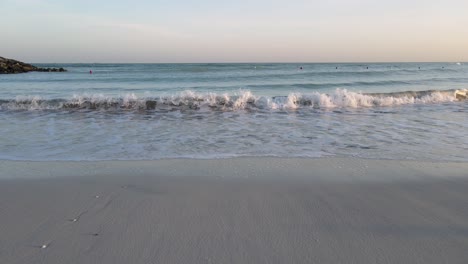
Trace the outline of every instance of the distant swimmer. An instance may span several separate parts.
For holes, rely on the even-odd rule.
[[[298,69],[302,70],[304,68],[302,66]]]
[[[369,67],[366,67],[366,69],[369,69]]]
[[[89,74],[92,74],[93,73],[91,69],[89,72]]]
[[[417,68],[420,69],[420,67]]]
[[[335,68],[338,69],[338,67]]]

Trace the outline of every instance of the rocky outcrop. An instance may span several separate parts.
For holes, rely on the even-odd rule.
[[[24,73],[33,71],[44,72],[64,72],[67,71],[63,68],[42,68],[34,66],[30,64],[25,63],[11,59],[0,57],[0,74],[9,74]]]

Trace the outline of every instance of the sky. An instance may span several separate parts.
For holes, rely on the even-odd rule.
[[[0,56],[31,62],[176,62],[377,62],[436,61],[451,62],[468,61],[468,0],[394,0],[390,1],[366,0],[237,0],[233,1],[213,0],[151,0],[134,1],[112,0],[0,0]]]

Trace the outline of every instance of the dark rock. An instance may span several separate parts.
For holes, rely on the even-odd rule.
[[[157,102],[154,100],[147,100],[146,103],[146,109],[149,110],[154,110],[156,107]]]
[[[0,74],[9,74],[24,73],[33,71],[44,72],[64,72],[67,71],[63,68],[41,68],[25,63],[11,59],[0,57]]]

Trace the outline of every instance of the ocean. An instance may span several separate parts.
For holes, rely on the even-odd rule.
[[[468,100],[457,100],[454,91],[468,89],[468,63],[352,63],[348,64],[258,63],[238,64],[35,64],[42,67],[65,67],[68,73],[50,73],[36,72],[12,75],[0,75],[0,159],[41,161],[58,160],[148,160],[172,158],[187,158],[204,159],[236,157],[356,157],[374,159],[441,161],[468,161]]]

